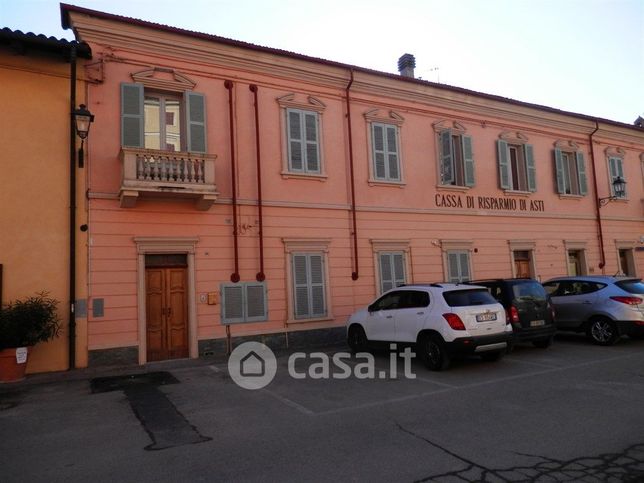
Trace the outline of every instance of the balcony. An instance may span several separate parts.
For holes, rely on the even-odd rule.
[[[195,199],[196,209],[205,211],[209,209],[217,198],[218,194],[215,182],[215,163],[216,155],[181,152],[173,152],[133,148],[122,148],[120,155],[122,163],[122,178],[120,194],[120,207],[129,208],[134,207],[138,198],[184,198]]]

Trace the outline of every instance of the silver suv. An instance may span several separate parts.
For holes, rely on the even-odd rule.
[[[505,310],[489,293],[485,287],[444,283],[401,286],[386,292],[367,307],[352,314],[347,322],[348,344],[353,351],[365,351],[372,342],[395,342],[416,344],[417,353],[430,370],[442,370],[447,368],[453,355],[465,353],[477,353],[485,360],[496,361],[502,357],[512,339],[512,326],[506,321]]]
[[[547,281],[543,285],[550,296],[555,309],[555,320],[558,329],[584,332],[598,345],[610,345],[616,342],[621,335],[626,334],[635,338],[642,338],[644,334],[644,284],[640,279],[627,277],[599,276],[572,276],[568,277],[558,277]]]

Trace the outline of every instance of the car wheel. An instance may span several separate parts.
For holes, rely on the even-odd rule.
[[[588,326],[587,333],[594,343],[604,346],[608,346],[615,343],[619,336],[617,328],[614,322],[605,318],[597,318],[590,321]]]
[[[450,357],[446,350],[444,342],[437,336],[425,336],[420,339],[418,350],[422,360],[429,370],[436,371],[446,370],[450,364]]]
[[[366,335],[364,330],[361,326],[357,325],[352,325],[349,330],[348,334],[348,338],[347,342],[352,352],[362,352],[368,350],[369,346],[369,341]]]
[[[543,349],[550,347],[552,344],[553,340],[552,336],[547,338],[533,341],[533,345],[538,348],[545,348]]]
[[[486,361],[487,362],[496,362],[502,359],[504,355],[504,351],[493,351],[495,352],[490,352],[482,353],[481,356],[482,360]]]

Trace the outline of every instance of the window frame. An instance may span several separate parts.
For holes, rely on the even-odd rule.
[[[316,97],[297,93],[290,93],[276,98],[279,108],[280,116],[282,159],[282,168],[281,175],[283,179],[303,179],[325,181],[327,177],[324,159],[324,122],[323,115],[327,105]],[[302,160],[303,165],[301,170],[292,169],[291,156],[289,111],[301,113],[300,122],[305,124],[305,117],[307,113],[316,115],[318,171],[308,170],[305,155]],[[301,131],[304,136],[303,145],[306,145],[306,131]],[[306,150],[303,146],[303,155]]]
[[[379,296],[383,293],[383,286],[381,273],[380,254],[403,254],[404,284],[413,283],[413,279],[410,240],[408,239],[369,239],[372,246],[374,270],[374,286],[376,295]]]
[[[285,267],[287,295],[287,324],[294,324],[321,321],[333,320],[330,279],[329,274],[329,246],[332,239],[292,238],[282,238],[285,249]],[[301,254],[316,255],[322,256],[322,283],[324,291],[324,296],[325,314],[308,317],[296,317],[296,292],[294,272],[294,257]]]
[[[584,153],[580,149],[579,145],[573,141],[564,141],[560,140],[555,142],[554,157],[554,169],[555,191],[559,194],[561,198],[580,198],[585,196],[589,193],[588,184],[588,177]],[[569,190],[567,184],[570,184]],[[574,186],[572,182],[574,179]]]
[[[473,262],[471,254],[473,251],[473,242],[468,240],[441,240],[440,244],[442,252],[444,278],[447,283],[461,283],[453,281],[451,275],[450,254],[466,254],[467,256],[468,281],[475,280]],[[461,260],[459,255],[458,262],[460,268]]]
[[[505,132],[500,135],[497,141],[497,164],[499,180],[499,187],[506,192],[511,193],[523,193],[528,194],[537,192],[537,180],[536,163],[534,153],[534,146],[528,142],[528,137],[519,132],[513,133],[509,133]],[[511,153],[515,153],[514,158]]]
[[[444,122],[435,125],[437,145],[438,188],[468,189],[475,186],[475,162],[473,150],[473,141],[471,136],[467,134],[464,127],[458,123],[453,123],[454,127],[444,127]],[[449,180],[446,179],[445,172],[445,166],[446,162],[450,162],[452,175]],[[445,147],[448,135],[449,136],[450,146],[449,153],[445,153]]]
[[[166,93],[149,89],[144,89],[144,149],[152,149],[162,151],[179,152],[183,152],[187,151],[186,128],[185,122],[186,116],[183,99],[180,95],[173,93]],[[167,123],[162,121],[168,112],[165,108],[167,100],[177,101],[179,106],[179,117],[178,121],[179,133],[179,149],[175,151],[171,151],[167,149],[161,148],[161,139],[167,140]],[[148,134],[146,130],[146,126],[148,117],[145,113],[148,104],[147,103],[148,98],[157,98],[159,102],[159,148],[152,148],[145,146]],[[167,146],[166,142],[163,143]]]
[[[618,200],[627,200],[628,196],[627,185],[625,187],[624,192],[622,196],[617,196],[613,182],[617,177],[621,177],[625,181],[627,181],[624,171],[624,161],[623,156],[608,156],[608,177],[610,189],[610,194]],[[613,166],[616,166],[614,171]]]
[[[379,109],[373,109],[364,113],[366,122],[367,136],[367,147],[369,167],[369,177],[368,184],[371,186],[379,185],[384,186],[396,186],[400,187],[405,186],[402,150],[402,127],[404,119],[401,115],[393,111],[383,112]],[[376,154],[376,147],[374,133],[374,126],[379,126],[383,128],[383,153],[385,164],[385,177],[377,177]],[[393,179],[390,175],[390,164],[387,159],[393,152],[388,149],[387,129],[394,129],[395,135],[396,150],[395,152],[397,163],[398,177]]]

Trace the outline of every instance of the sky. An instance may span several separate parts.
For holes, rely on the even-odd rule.
[[[168,25],[386,72],[397,73],[397,60],[405,52],[416,57],[416,76],[427,80],[630,124],[639,116],[644,116],[644,0],[284,0],[66,0],[69,4]],[[52,0],[0,0],[0,27],[74,39],[73,32],[61,28],[59,2]]]

